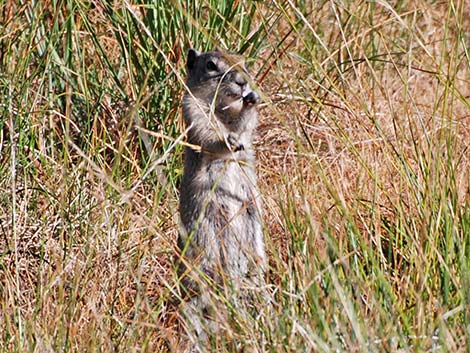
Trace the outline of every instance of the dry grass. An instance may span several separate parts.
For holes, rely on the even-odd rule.
[[[67,1],[59,5],[46,1],[34,5],[5,2],[0,7],[4,19],[0,29],[0,206],[0,351],[37,352],[68,351],[160,352],[177,350],[181,329],[176,308],[170,304],[178,283],[173,271],[174,245],[177,234],[177,191],[181,173],[182,147],[171,142],[183,132],[179,103],[183,90],[184,52],[189,43],[204,48],[231,43],[232,49],[257,58],[251,70],[265,97],[257,142],[260,183],[264,199],[266,236],[270,258],[269,289],[276,304],[261,320],[235,316],[226,336],[214,341],[213,351],[234,351],[233,340],[243,342],[248,351],[441,352],[465,352],[470,344],[469,328],[470,276],[470,174],[470,77],[468,4],[464,1],[431,3],[423,2],[291,2],[235,3],[232,22],[224,22],[216,13],[231,15],[223,6],[207,0],[203,15],[171,9],[158,0],[152,5],[108,5],[97,0],[85,5]],[[136,124],[156,131],[169,139],[151,137],[151,146],[145,146]],[[243,30],[244,13],[257,9],[248,28]],[[210,20],[225,31],[210,31],[202,23]],[[259,40],[246,38],[255,27],[260,34]]]

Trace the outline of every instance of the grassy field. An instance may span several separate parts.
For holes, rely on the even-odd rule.
[[[268,289],[274,304],[260,319],[235,314],[224,336],[213,339],[213,352],[235,352],[234,340],[249,352],[470,352],[470,4],[467,0],[436,1],[296,1],[292,0],[270,1],[99,1],[47,0],[26,2],[3,0],[0,5],[0,352],[177,352],[181,331],[177,309],[169,305],[178,285],[173,266],[178,225],[178,189],[182,171],[184,132],[180,103],[183,92],[185,54],[189,47],[205,50],[217,47],[244,54],[263,98],[257,139],[258,171],[265,210],[265,236],[269,258]]]

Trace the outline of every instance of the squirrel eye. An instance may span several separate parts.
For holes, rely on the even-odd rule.
[[[217,68],[216,64],[212,61],[211,60],[206,63],[206,67],[208,71],[216,71],[217,69]]]

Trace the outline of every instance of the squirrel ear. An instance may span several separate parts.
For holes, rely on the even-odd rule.
[[[188,69],[192,69],[194,66],[197,58],[200,54],[198,51],[192,48],[190,48],[188,52],[187,59],[187,67]]]

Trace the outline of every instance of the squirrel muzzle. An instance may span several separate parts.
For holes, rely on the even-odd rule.
[[[259,103],[260,99],[259,95],[255,92],[254,91],[250,91],[250,92],[243,96],[243,102],[246,104],[251,105],[255,105]]]

